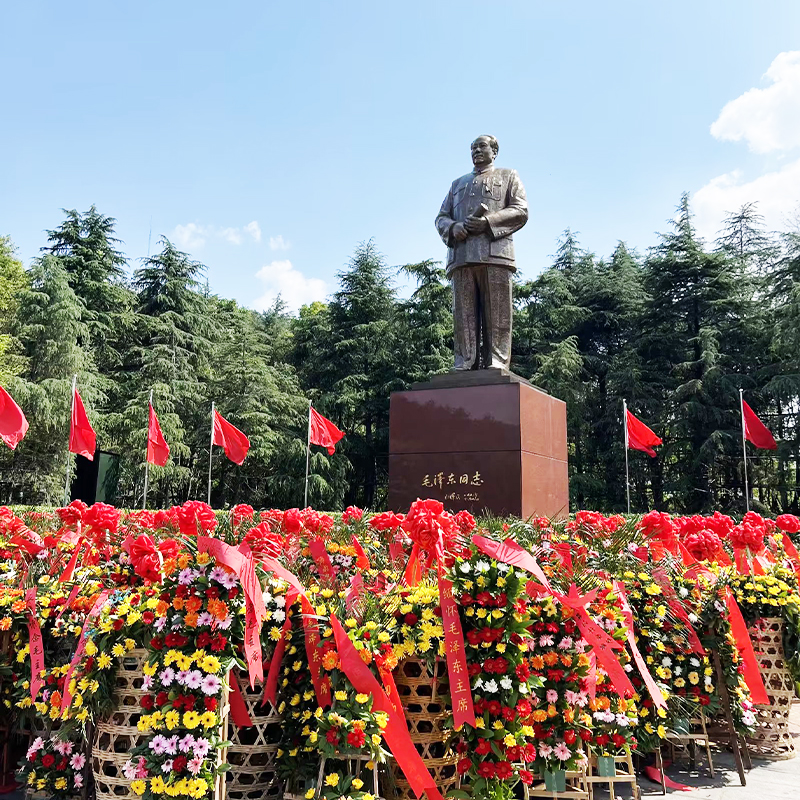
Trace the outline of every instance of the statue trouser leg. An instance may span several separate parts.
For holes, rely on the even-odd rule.
[[[475,271],[481,267],[465,266],[454,269],[452,275],[454,332],[454,369],[459,370],[467,370],[475,368],[478,353],[477,349],[478,323],[478,287]]]
[[[509,369],[511,357],[512,307],[512,272],[508,268],[497,266],[483,266],[474,268],[477,270],[481,312],[481,367]]]

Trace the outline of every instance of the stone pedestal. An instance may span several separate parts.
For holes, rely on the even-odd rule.
[[[438,498],[452,512],[465,509],[476,515],[488,512],[497,515],[564,517],[568,512],[566,405],[506,370],[492,369],[439,375],[427,383],[415,384],[410,391],[394,393],[390,400],[389,509],[403,513],[416,498]]]

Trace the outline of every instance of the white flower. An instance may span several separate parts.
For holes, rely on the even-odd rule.
[[[484,690],[488,693],[496,693],[499,689],[497,682],[493,679],[491,679],[485,682],[484,682],[483,686]]]
[[[690,594],[689,593],[688,589],[686,587],[682,587],[679,589],[679,593],[681,597],[686,597]]]
[[[676,666],[673,671],[674,675],[678,676],[682,674],[683,670],[681,666]]]
[[[690,660],[690,664],[695,667],[701,666],[700,665],[700,660],[695,657],[691,657]]]
[[[278,609],[273,612],[273,619],[278,622],[282,622],[285,619],[286,615],[285,611]]]
[[[475,565],[475,572],[485,572],[489,571],[491,567],[488,561],[482,560],[478,560]]]
[[[473,685],[473,689],[477,689],[481,688],[482,685],[483,687],[483,681],[481,677],[479,675],[475,681]]]
[[[671,665],[672,661],[670,657],[668,656],[664,656],[661,661],[662,666],[668,667]]]
[[[465,562],[461,563],[459,567],[460,571],[465,574],[468,574],[471,570],[471,566],[469,562],[465,561]]]
[[[503,562],[498,562],[497,568],[500,573],[507,573],[511,566]]]
[[[286,599],[284,595],[279,595],[274,598],[274,602],[277,607],[281,608],[285,607],[286,603]]]
[[[518,690],[521,695],[527,694],[529,690],[526,684],[524,683],[520,683]]]
[[[688,619],[693,623],[697,623],[699,619],[697,615],[692,612],[691,611],[688,615]]]
[[[500,685],[504,690],[508,691],[512,689],[513,684],[511,678],[505,677],[500,680]]]
[[[632,664],[628,663],[626,663],[623,668],[627,672],[632,672],[633,668]]]
[[[262,596],[264,604],[266,605],[270,604],[273,600],[273,596],[266,590],[262,591]]]

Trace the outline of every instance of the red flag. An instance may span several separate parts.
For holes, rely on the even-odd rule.
[[[335,444],[342,439],[345,434],[339,429],[329,420],[322,416],[314,409],[310,405],[309,440],[310,444],[316,444],[327,448],[329,456],[333,454],[335,450]]]
[[[0,439],[13,450],[26,434],[29,426],[23,412],[6,390],[0,386]]]
[[[162,433],[158,419],[154,409],[151,403],[149,403],[149,421],[147,451],[147,461],[158,466],[165,466],[169,457],[170,449]]]
[[[630,411],[626,409],[627,421],[627,443],[629,448],[639,450],[645,452],[652,457],[657,456],[653,446],[662,445],[662,440],[647,426],[633,415]]]
[[[69,445],[69,452],[82,455],[88,459],[93,460],[96,444],[96,435],[89,421],[81,397],[75,387],[73,397]]]
[[[777,449],[777,444],[771,433],[768,429],[760,420],[747,403],[742,398],[742,413],[745,438],[753,443],[757,448],[774,450]]]
[[[246,457],[250,444],[249,440],[246,435],[222,417],[215,408],[214,413],[214,423],[212,444],[223,447],[228,458],[235,463],[241,465]]]

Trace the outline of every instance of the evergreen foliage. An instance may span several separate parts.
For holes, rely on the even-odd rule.
[[[212,504],[222,507],[243,501],[259,507],[302,505],[309,402],[347,433],[332,456],[312,446],[308,502],[332,510],[352,503],[381,509],[387,494],[389,395],[451,368],[453,331],[450,288],[442,264],[431,259],[391,270],[371,240],[357,246],[329,303],[314,302],[291,317],[280,299],[260,314],[207,291],[203,265],[162,238],[159,251],[129,269],[111,219],[93,206],[87,212],[68,211],[28,270],[19,262],[9,237],[0,237],[0,379],[23,407],[32,426],[18,449],[0,451],[0,502],[61,503],[67,464],[67,446],[71,379],[75,374],[101,449],[119,455],[118,505],[137,507],[142,503],[149,393],[172,453],[166,467],[150,467],[149,506],[206,498],[212,404],[251,439],[251,450],[242,467],[229,462],[219,447],[212,454]],[[656,459],[630,451],[633,505],[679,512],[744,509],[739,389],[780,441],[776,452],[748,450],[754,507],[776,513],[800,511],[797,468],[800,443],[800,231],[772,235],[752,203],[725,216],[717,241],[704,244],[694,229],[688,197],[683,196],[667,230],[644,255],[621,242],[606,259],[584,250],[575,231],[565,230],[547,270],[516,283],[512,369],[568,403],[571,504],[615,512],[625,508],[622,400],[665,440]],[[412,283],[409,297],[399,297],[393,282],[396,273]]]

